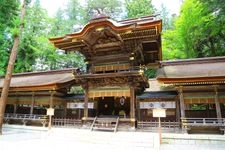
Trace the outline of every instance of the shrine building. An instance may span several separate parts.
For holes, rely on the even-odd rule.
[[[79,125],[89,127],[93,130],[97,129],[102,130],[110,130],[114,131],[125,128],[130,129],[141,129],[155,127],[157,126],[158,118],[153,118],[153,109],[161,108],[166,110],[166,117],[162,118],[164,128],[181,128],[188,131],[194,129],[198,130],[207,128],[215,130],[219,132],[224,132],[225,112],[225,57],[218,57],[178,60],[162,61],[162,48],[161,43],[162,21],[156,16],[149,16],[119,21],[115,21],[106,16],[100,15],[87,23],[80,31],[49,39],[52,44],[58,49],[65,51],[65,53],[79,53],[84,56],[87,70],[83,71],[78,68],[71,68],[59,70],[13,74],[5,114],[5,123],[21,123],[29,125],[39,125],[47,126],[48,118],[45,111],[49,108],[54,108],[54,114],[52,122],[53,126]],[[148,79],[144,72],[147,69],[157,69],[156,79]],[[83,93],[71,93],[71,89],[78,87],[83,88]],[[4,77],[0,77],[0,92],[3,85]]]

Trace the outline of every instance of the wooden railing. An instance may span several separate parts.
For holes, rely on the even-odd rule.
[[[225,118],[181,118],[182,126],[183,128],[194,127],[204,127],[202,126],[209,127],[225,127]]]
[[[4,116],[5,119],[30,119],[34,120],[43,119],[47,119],[47,116],[45,115],[31,114],[17,114],[9,113],[5,113]]]
[[[198,132],[203,130],[205,132],[209,132],[214,130],[219,131],[224,134],[225,132],[225,118],[181,118],[182,125],[182,129],[185,133],[187,131],[189,134],[189,131],[196,131],[194,132],[198,131]]]
[[[137,123],[139,129],[145,129],[143,130],[158,128],[159,124],[159,122],[157,121],[138,121],[138,125]],[[161,123],[161,127],[165,129],[171,129],[180,128],[180,123],[175,121],[162,121]]]
[[[19,114],[5,113],[4,116],[4,121],[7,123],[9,123],[10,120],[18,121],[22,121],[22,122],[25,126],[28,122],[32,122],[36,121],[41,122],[41,123],[44,127],[48,122],[48,117],[46,115],[30,114]]]
[[[58,127],[80,127],[82,124],[82,120],[78,119],[63,118],[53,118],[52,122],[53,126]]]
[[[118,72],[124,70],[122,71],[126,70],[130,70],[130,64],[126,63],[124,64],[118,64],[106,65],[98,66],[94,66],[94,73],[103,73],[109,71],[114,71]]]
[[[91,126],[91,131],[92,131],[96,121],[97,117],[98,116],[96,116]]]

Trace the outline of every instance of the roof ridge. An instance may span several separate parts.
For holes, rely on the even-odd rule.
[[[172,60],[160,61],[161,66],[179,65],[194,64],[208,63],[212,63],[225,62],[225,56],[219,56],[217,57],[208,57],[198,58],[184,59]]]
[[[22,76],[38,75],[44,75],[50,73],[62,73],[69,72],[73,73],[71,72],[77,68],[65,68],[67,69],[53,70],[41,71],[33,72],[29,72],[17,73],[12,75],[13,77]],[[6,76],[0,76],[0,78],[4,78]]]

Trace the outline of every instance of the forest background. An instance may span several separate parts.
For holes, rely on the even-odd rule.
[[[76,32],[89,21],[95,12],[99,11],[109,16],[115,20],[119,20],[155,14],[159,14],[158,18],[163,20],[162,44],[163,56],[163,60],[167,60],[204,57],[221,56],[225,55],[225,0],[210,0],[206,1],[202,0],[185,0],[183,1],[179,15],[174,14],[170,14],[166,7],[162,5],[160,10],[156,10],[153,6],[151,0],[86,0],[84,4],[80,4],[80,0],[68,0],[68,2],[64,9],[58,9],[58,10],[55,16],[49,16],[46,9],[42,8],[39,0],[28,0],[29,3],[24,24],[24,29],[22,33],[21,39],[14,70],[15,73],[39,71],[51,70],[75,67],[76,68],[84,68],[85,64],[83,56],[78,53],[66,55],[63,51],[56,49],[47,39],[51,37],[62,36],[68,33]],[[11,50],[13,45],[13,38],[18,32],[18,26],[20,22],[19,16],[21,4],[20,0],[0,0],[0,75],[4,75],[6,71],[6,68]],[[149,77],[154,77],[154,71],[151,70],[146,72]]]

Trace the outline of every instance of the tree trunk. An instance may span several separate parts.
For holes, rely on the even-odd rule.
[[[7,73],[6,73],[3,85],[2,94],[1,92],[0,107],[0,135],[2,135],[2,128],[4,116],[6,104],[7,102],[8,94],[11,80],[12,74],[14,68],[14,64],[16,59],[18,47],[19,47],[20,39],[20,35],[24,28],[24,20],[26,8],[26,0],[23,0],[23,3],[21,11],[21,22],[19,31],[20,31],[18,35],[15,36],[14,41],[13,47],[11,53],[9,60],[7,69]]]

